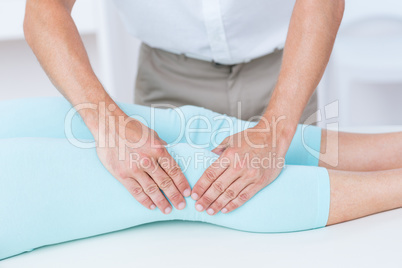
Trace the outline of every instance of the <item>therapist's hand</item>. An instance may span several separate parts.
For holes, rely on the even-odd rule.
[[[213,152],[221,155],[204,173],[193,188],[192,194],[192,198],[197,200],[195,206],[198,211],[202,211],[206,210],[209,215],[214,215],[220,211],[224,213],[230,212],[241,206],[259,191],[272,182],[279,174],[284,165],[284,159],[287,149],[286,144],[282,144],[283,139],[275,137],[292,135],[292,131],[280,133],[273,133],[264,126],[259,125],[238,133],[225,139]]]
[[[138,121],[125,116],[125,124],[118,123],[118,127],[104,127],[104,129],[109,129],[96,137],[97,151],[98,156],[105,168],[118,180],[119,180],[135,199],[148,209],[155,209],[157,206],[164,214],[168,214],[173,210],[168,200],[179,210],[184,208],[186,203],[183,196],[189,196],[191,192],[191,188],[177,163],[167,151],[165,147],[166,143],[158,136],[156,132]]]
[[[309,100],[322,77],[330,56],[343,14],[345,2],[344,0],[329,1],[311,0],[296,0],[289,26],[279,77],[268,105],[263,115],[264,119],[283,117],[285,121],[278,125],[277,131],[271,131],[265,134],[246,130],[230,137],[221,144],[226,147],[213,150],[220,155],[219,159],[208,168],[193,188],[192,197],[197,200],[195,208],[201,211],[207,209],[208,214],[215,214],[219,211],[230,212],[242,205],[260,190],[270,183],[279,175],[282,165],[278,165],[274,160],[283,161],[303,112]],[[270,156],[271,168],[258,161]],[[236,158],[241,162],[246,159],[246,163],[243,167],[236,163]],[[255,128],[264,127],[261,120]],[[263,148],[256,148],[257,144],[266,146]],[[254,144],[247,144],[247,138]]]
[[[106,116],[91,108],[78,111],[97,142],[97,151],[99,158],[108,171],[125,186],[130,193],[143,205],[151,210],[157,206],[165,215],[173,209],[167,199],[178,209],[184,208],[185,202],[183,197],[191,193],[189,184],[176,163],[163,146],[164,142],[151,130],[138,122],[133,121],[122,128],[126,130],[123,134],[121,129],[110,127],[111,131],[105,131],[105,127],[100,127],[98,118]],[[76,0],[27,0],[24,24],[24,31],[26,39],[52,82],[74,107],[85,103],[95,105],[102,103],[115,108],[102,121],[109,121],[110,116],[127,119],[129,117],[120,110],[99,81],[92,68],[80,35],[70,13]],[[138,157],[138,165],[130,161],[130,157]],[[127,146],[139,140],[142,146]],[[154,136],[154,142],[152,145],[152,136]],[[161,193],[162,189],[166,197]]]

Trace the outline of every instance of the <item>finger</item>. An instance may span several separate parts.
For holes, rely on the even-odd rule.
[[[144,170],[148,173],[148,174],[156,183],[176,209],[177,209],[181,210],[185,208],[186,203],[184,198],[180,192],[176,187],[173,181],[164,171],[159,165],[160,164],[156,163],[152,165],[151,169]]]
[[[179,165],[178,164],[168,152],[166,149],[163,158],[158,158],[158,162],[161,167],[169,177],[173,180],[174,184],[176,187],[184,197],[186,197],[190,196],[191,192],[191,188]]]
[[[219,145],[212,150],[211,151],[216,154],[221,155],[224,151],[229,145],[229,138],[225,138]]]
[[[246,187],[238,194],[236,198],[235,198],[231,201],[221,210],[223,214],[224,213],[228,213],[231,212],[236,209],[243,205],[246,202],[259,191],[255,185],[256,184],[251,184]]]
[[[250,183],[245,180],[241,178],[240,178],[236,180],[228,187],[226,189],[206,210],[209,215],[214,215],[220,211],[231,201],[235,199],[242,190],[249,186]]]
[[[120,180],[123,185],[131,194],[137,201],[147,208],[152,210],[156,208],[156,207],[154,203],[150,198],[144,191],[141,185],[133,178],[127,178]]]
[[[239,178],[240,177],[230,171],[230,168],[229,168],[221,174],[218,179],[214,181],[204,194],[199,198],[195,205],[196,209],[201,212],[202,211],[210,206],[221,194],[225,192],[225,191],[233,182]]]
[[[224,156],[222,155],[209,167],[208,167],[197,182],[193,188],[191,196],[194,200],[198,200],[206,191],[217,178],[228,168],[229,164],[227,163],[228,161],[223,162],[222,157]]]
[[[136,174],[136,177],[138,182],[141,186],[144,192],[153,202],[158,207],[161,212],[165,214],[169,214],[172,210],[172,208],[169,202],[160,190],[157,184],[150,178],[148,174],[144,172],[139,172],[141,173]]]

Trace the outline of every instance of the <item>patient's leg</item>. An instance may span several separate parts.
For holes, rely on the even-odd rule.
[[[402,167],[402,132],[378,134],[360,134],[330,131],[322,129],[321,152],[319,166],[330,169],[356,171],[371,171],[395,169]]]
[[[366,172],[354,172],[346,171],[328,170],[330,178],[330,196],[330,210],[327,225],[334,224],[358,218],[372,214],[393,209],[402,207],[402,169],[393,169],[393,170]]]

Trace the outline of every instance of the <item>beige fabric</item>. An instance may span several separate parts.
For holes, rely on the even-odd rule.
[[[249,62],[231,66],[221,65],[186,57],[150,47],[143,43],[140,50],[138,73],[135,94],[135,103],[149,106],[153,104],[169,104],[177,106],[188,105],[200,106],[221,113],[237,117],[246,120],[262,114],[267,106],[279,74],[283,51],[280,50]],[[314,93],[304,112],[300,122],[302,122],[317,109],[317,100],[316,93]],[[242,107],[239,109],[239,102]]]

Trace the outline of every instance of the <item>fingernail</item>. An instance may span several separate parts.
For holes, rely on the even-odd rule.
[[[213,215],[214,214],[214,210],[212,208],[210,208],[206,210],[208,211],[206,212],[210,215]]]
[[[164,212],[166,213],[164,214],[169,214],[172,210],[172,208],[171,207],[167,207]]]
[[[153,210],[157,207],[153,204],[150,206],[151,210]]]
[[[191,192],[191,190],[190,189],[186,189],[185,191],[184,189],[183,195],[186,197],[190,196]]]
[[[201,212],[202,210],[203,212],[203,206],[199,204],[197,204],[196,207],[197,210]]]
[[[179,203],[178,208],[180,210],[184,209],[185,208],[185,204],[186,203],[183,202]]]
[[[220,211],[223,213],[227,213],[228,210],[225,208],[224,208]]]
[[[198,200],[199,197],[198,194],[194,193],[192,193],[191,196],[193,200]]]

